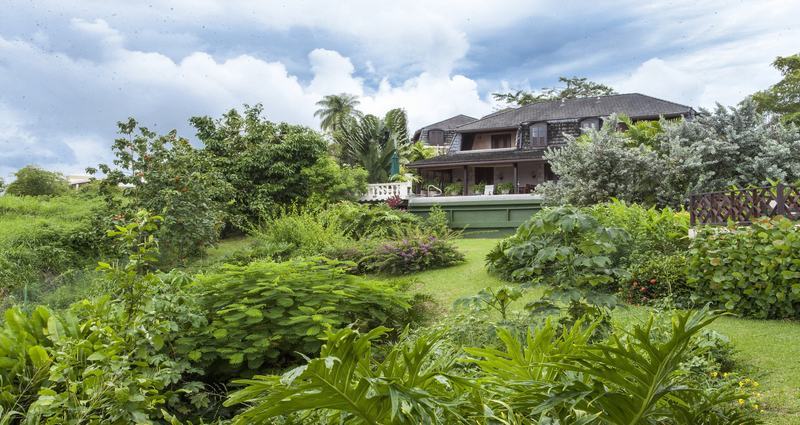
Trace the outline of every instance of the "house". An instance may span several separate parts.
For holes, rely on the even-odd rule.
[[[65,177],[71,189],[79,189],[80,187],[90,183],[95,179],[91,176],[83,175],[69,175]]]
[[[566,100],[555,100],[501,110],[478,119],[473,119],[462,115],[422,128],[415,133],[415,138],[447,146],[445,154],[407,164],[409,168],[417,170],[425,183],[421,185],[422,189],[431,185],[441,189],[452,183],[463,183],[463,195],[472,194],[471,186],[477,183],[492,185],[511,182],[513,193],[529,193],[540,183],[557,178],[542,156],[548,147],[563,146],[567,140],[566,135],[578,136],[589,129],[599,129],[610,114],[623,114],[635,121],[682,117],[692,118],[695,112],[691,107],[636,93]],[[446,129],[459,121],[465,122],[450,129]]]
[[[416,130],[412,138],[413,142],[421,141],[426,144],[437,149],[438,153],[446,153],[449,147],[449,143],[455,134],[455,129],[460,126],[468,124],[478,120],[477,119],[466,115],[460,114]]]

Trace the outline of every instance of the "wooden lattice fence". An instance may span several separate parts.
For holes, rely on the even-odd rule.
[[[774,186],[695,194],[690,196],[689,210],[692,225],[704,224],[717,225],[724,225],[730,222],[741,224],[749,224],[754,218],[763,217],[783,216],[795,220],[800,220],[800,187],[781,184]]]

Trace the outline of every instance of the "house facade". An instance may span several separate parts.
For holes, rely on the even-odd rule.
[[[415,134],[415,140],[424,140],[431,144],[431,140],[446,147],[440,156],[411,163],[406,166],[418,171],[424,182],[419,188],[424,192],[431,186],[441,189],[452,183],[460,183],[463,187],[463,195],[473,194],[472,186],[478,183],[497,186],[503,183],[511,183],[513,193],[528,193],[533,191],[538,184],[557,178],[543,157],[546,148],[563,146],[567,141],[567,135],[578,136],[583,132],[600,128],[611,114],[624,114],[634,121],[681,118],[692,119],[695,111],[690,107],[640,94],[633,93],[577,99],[549,101],[498,111],[478,119],[467,120],[467,116],[458,116],[420,129]],[[452,124],[460,120],[467,121],[448,130],[444,130],[443,122]]]

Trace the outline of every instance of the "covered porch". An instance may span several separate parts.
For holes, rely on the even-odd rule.
[[[460,185],[461,189],[457,195],[485,195],[484,185],[493,186],[495,194],[519,194],[532,193],[539,184],[555,178],[550,169],[549,165],[542,159],[536,159],[493,163],[481,162],[471,164],[447,165],[424,167],[419,167],[418,170],[423,182],[414,188],[414,193],[421,196],[455,195],[452,190],[448,191],[447,187],[456,188]]]

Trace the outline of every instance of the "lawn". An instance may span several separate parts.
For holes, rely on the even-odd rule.
[[[800,324],[794,322],[749,320],[724,316],[712,325],[714,329],[730,337],[738,351],[737,358],[741,366],[758,379],[763,389],[764,399],[766,405],[765,422],[769,424],[800,424],[800,356]],[[415,290],[432,295],[445,310],[449,310],[456,299],[463,296],[476,294],[483,287],[503,285],[504,281],[486,273],[483,259],[498,239],[462,239],[456,242],[466,257],[466,262],[450,268],[428,271],[412,275],[418,281]],[[620,311],[619,316],[625,316],[625,320],[646,316],[646,308],[634,307]],[[526,295],[530,300],[540,295],[539,291],[534,290]],[[525,302],[518,302],[521,307]]]

